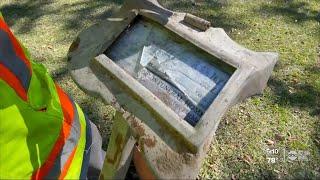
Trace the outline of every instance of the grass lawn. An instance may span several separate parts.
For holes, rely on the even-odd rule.
[[[320,0],[207,0],[193,6],[191,1],[159,0],[163,5],[171,10],[189,12],[212,22],[213,26],[223,28],[234,40],[248,48],[258,51],[274,51],[280,53],[280,61],[276,67],[263,95],[250,98],[232,108],[225,116],[221,122],[207,157],[202,167],[199,178],[231,179],[282,178],[320,178]],[[78,33],[85,28],[104,19],[121,6],[122,0],[0,0],[0,9],[9,25],[20,40],[30,51],[34,60],[43,64],[47,67],[54,78],[80,105],[88,115],[98,126],[102,133],[106,143],[110,134],[114,111],[111,106],[105,106],[102,102],[87,96],[79,89],[71,79],[66,68],[66,56],[69,46]],[[273,147],[280,149],[279,160],[282,159],[284,149],[310,152],[309,161],[281,162],[269,163],[266,149]]]

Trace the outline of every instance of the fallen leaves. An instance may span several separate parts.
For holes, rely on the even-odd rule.
[[[281,141],[285,140],[285,136],[279,133],[275,134],[275,140],[280,141]]]
[[[238,179],[233,173],[231,176],[231,180],[237,180]]]
[[[48,45],[47,48],[52,50],[53,48],[53,46],[52,45]]]
[[[298,139],[295,137],[290,137],[286,140],[289,142],[296,141]]]
[[[253,163],[253,161],[252,157],[248,155],[244,155],[243,160],[243,161],[249,165]]]
[[[315,138],[315,140],[314,140],[317,145],[320,145],[320,138]]]
[[[296,89],[290,86],[288,88],[290,89],[288,90],[290,94],[292,94],[296,92],[295,90]]]
[[[269,139],[264,142],[268,145],[271,146],[273,146],[275,143],[275,141]]]

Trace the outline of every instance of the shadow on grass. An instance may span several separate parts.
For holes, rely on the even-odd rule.
[[[310,116],[317,117],[319,118],[319,120],[315,122],[314,127],[314,133],[312,134],[314,143],[320,152],[320,89],[316,88],[316,84],[306,83],[293,83],[295,82],[288,83],[275,78],[269,80],[269,85],[275,94],[273,101],[281,106],[288,107],[296,107],[300,109],[303,109],[309,112]],[[319,77],[320,77],[320,67],[314,66],[310,68],[306,68],[306,71]]]
[[[313,140],[317,147],[320,154],[320,90],[318,90],[318,97],[317,95],[316,105],[314,109],[311,113],[311,115],[319,117],[318,121],[316,121],[315,128],[315,132]],[[317,63],[316,65],[307,69],[310,73],[315,74],[318,79],[316,80],[320,81],[320,43],[319,46],[318,59],[316,63]]]
[[[267,16],[275,16],[279,15],[281,16],[288,17],[289,22],[294,23],[300,25],[305,22],[307,21],[311,21],[320,22],[320,11],[311,9],[310,6],[309,2],[300,2],[288,0],[273,0],[271,4],[261,6],[258,12]],[[317,35],[320,39],[320,28],[318,28],[317,31]]]
[[[276,1],[274,0],[273,2],[268,5],[264,5],[260,8],[260,12],[267,14],[277,15],[286,16],[290,18],[292,22],[296,23],[300,23],[306,21],[316,21],[320,22],[320,12],[318,11],[313,10],[308,7],[310,3],[304,2],[300,2],[284,0]]]
[[[16,32],[22,34],[31,32],[33,28],[37,26],[37,22],[41,18],[48,15],[59,15],[63,14],[70,13],[70,17],[65,21],[60,21],[55,23],[62,23],[68,29],[78,29],[83,26],[82,21],[89,19],[98,20],[103,19],[109,16],[111,11],[109,10],[93,15],[95,11],[99,8],[106,6],[115,5],[120,5],[124,0],[107,0],[109,1],[102,0],[98,0],[92,1],[88,0],[84,0],[71,4],[66,3],[64,4],[51,6],[56,2],[52,0],[43,0],[39,1],[29,0],[24,0],[22,1],[16,1],[7,5],[0,7],[0,10],[5,18],[9,26],[13,26],[17,20],[22,20],[24,21]]]
[[[191,13],[204,19],[210,21],[213,27],[218,27],[222,28],[227,32],[231,32],[232,28],[239,29],[246,29],[248,26],[241,20],[243,19],[240,14],[240,16],[235,16],[227,13],[224,9],[228,7],[229,6],[229,2],[225,0],[218,0],[214,1],[210,0],[200,1],[202,2],[197,5],[193,5],[192,1],[190,0],[171,1],[167,0],[160,0],[164,7],[174,11],[185,12]]]
[[[315,86],[305,83],[298,83],[290,82],[292,83],[287,83],[276,78],[274,78],[269,80],[269,85],[276,95],[273,100],[276,103],[282,106],[286,106],[297,107],[308,110],[310,115],[313,116],[319,116],[320,114],[320,106],[319,108],[320,100],[320,91],[314,87]]]
[[[28,1],[17,1],[8,5],[2,6],[0,9],[8,25],[10,26],[14,25],[17,20],[21,19],[25,19],[25,21],[22,26],[18,29],[18,33],[27,33],[31,31],[35,25],[38,19],[45,15],[45,14],[49,14],[56,13],[53,11],[49,12],[44,10],[43,7],[50,5],[53,1],[51,0],[36,1],[30,0],[26,0]]]
[[[94,0],[96,1],[84,0],[86,1],[82,1],[68,5],[67,3],[65,6],[66,10],[71,12],[71,18],[67,19],[66,23],[64,25],[66,30],[79,29],[83,27],[83,21],[88,20],[90,20],[96,22],[100,20],[102,20],[110,16],[113,11],[115,6],[120,6],[123,2],[125,0]],[[95,13],[96,10],[105,6],[111,7],[109,8],[104,10],[103,12],[96,14]]]
[[[305,110],[309,112],[310,116],[316,117],[320,117],[320,90],[314,82],[291,82],[283,81],[278,78],[274,78],[269,81],[269,85],[276,95],[273,99],[274,102],[282,106],[287,106],[300,108]],[[312,9],[310,2],[303,2],[288,0],[272,0],[272,3],[266,4],[260,7],[257,12],[267,17],[276,16],[280,16],[286,18],[288,23],[293,23],[297,25],[303,26],[305,22],[320,22],[320,11]],[[310,75],[314,75],[314,77],[320,77],[320,54],[318,54],[318,63],[310,67],[305,67],[305,72]],[[320,128],[320,123],[318,120],[315,125],[315,130],[314,139],[318,149],[320,152],[320,146],[319,142],[320,136],[319,132]],[[318,26],[316,30],[315,38],[320,38],[320,27]]]

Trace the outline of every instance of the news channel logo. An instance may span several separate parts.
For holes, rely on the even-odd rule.
[[[288,161],[309,161],[310,155],[311,155],[309,151],[297,150],[290,150],[289,152],[288,150],[287,157]]]
[[[310,161],[310,158],[311,154],[309,151],[305,150],[294,150],[282,148],[268,148],[266,149],[267,155],[267,162],[273,164],[279,162],[297,162]]]

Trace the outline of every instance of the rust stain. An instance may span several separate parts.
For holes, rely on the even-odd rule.
[[[142,154],[136,146],[134,149],[134,150],[133,158],[134,164],[139,175],[140,179],[147,179],[149,180],[156,179],[152,171],[149,167],[147,161],[146,162]]]
[[[112,158],[108,157],[107,158],[107,162],[113,164],[115,164],[122,150],[123,145],[124,141],[122,136],[119,133],[116,137],[115,144],[116,142],[116,151],[113,157]]]
[[[136,132],[138,136],[138,138],[139,138],[145,135],[145,130],[141,124],[135,119],[132,120],[132,125],[136,131]]]
[[[151,147],[149,148],[155,147],[156,143],[157,142],[155,137],[152,138],[148,137],[144,139],[144,143],[147,147]]]

